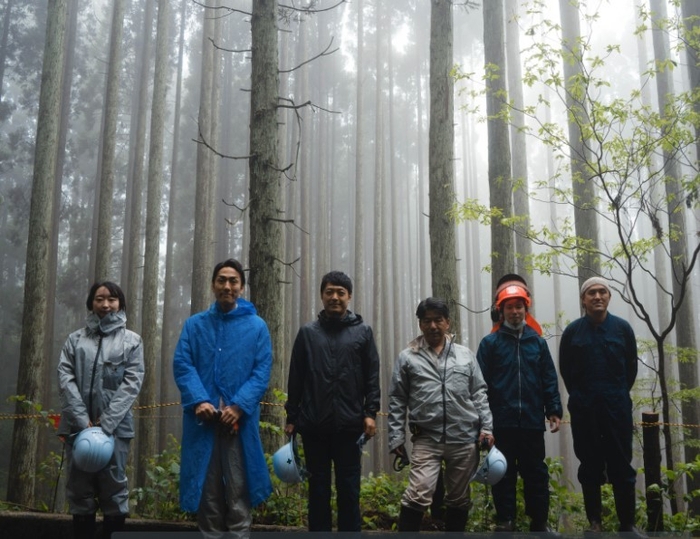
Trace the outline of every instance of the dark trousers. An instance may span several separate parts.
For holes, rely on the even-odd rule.
[[[636,478],[636,470],[631,466],[633,439],[633,425],[631,411],[631,406],[622,406],[614,411],[603,399],[592,399],[589,405],[585,407],[573,406],[569,403],[574,451],[580,462],[578,473],[579,482],[583,485],[598,486],[608,481],[614,486],[634,485]]]
[[[302,439],[307,469],[309,473],[309,491],[308,514],[309,531],[332,531],[331,492],[331,467],[334,471],[337,496],[338,520],[338,531],[361,531],[361,520],[359,504],[361,467],[361,452],[356,442],[361,433],[343,433],[302,434]]]
[[[518,473],[523,479],[526,514],[537,524],[546,523],[549,509],[549,480],[548,469],[544,461],[545,453],[544,432],[539,430],[512,428],[494,428],[494,436],[498,448],[504,455],[507,462],[507,471],[504,477],[497,484],[492,486],[492,492],[498,521],[514,521],[516,516],[516,486]]]

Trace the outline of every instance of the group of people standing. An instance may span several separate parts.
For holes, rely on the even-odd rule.
[[[453,339],[447,302],[431,297],[420,302],[416,311],[420,333],[395,359],[389,392],[388,447],[398,460],[410,463],[409,482],[401,500],[398,531],[419,531],[424,512],[431,506],[439,480],[444,477],[445,531],[464,531],[470,507],[469,485],[479,464],[479,449],[497,445],[507,460],[507,473],[492,489],[496,513],[496,531],[515,531],[517,474],[523,476],[525,503],[531,531],[549,533],[549,477],[545,462],[544,423],[557,433],[563,415],[556,370],[539,325],[529,313],[533,300],[524,279],[510,274],[499,281],[493,308],[494,330],[483,339],[476,354]],[[205,537],[222,537],[225,532],[245,537],[251,528],[251,509],[265,500],[272,489],[259,431],[260,403],[269,383],[273,351],[267,326],[243,295],[246,275],[239,261],[228,259],[214,267],[211,284],[215,300],[209,309],[186,320],[173,359],[174,377],[182,396],[183,426],[180,489],[181,509],[197,514],[197,525]],[[361,531],[360,490],[362,444],[376,435],[380,400],[380,361],[371,327],[348,308],[354,291],[350,277],[334,270],[322,277],[320,292],[323,309],[316,320],[300,327],[293,346],[289,370],[285,433],[302,439],[309,482],[308,521],[309,531],[332,531],[332,478],[337,492],[337,530]],[[67,496],[77,538],[94,538],[96,510],[103,510],[105,537],[123,527],[128,508],[126,458],[133,433],[132,409],[143,379],[143,346],[139,336],[125,328],[126,306],[122,290],[112,282],[95,283],[86,301],[89,314],[86,327],[68,336],[59,361],[59,390],[63,412],[59,434],[66,443],[68,462]],[[587,280],[580,289],[584,316],[566,327],[560,345],[560,371],[568,392],[575,452],[580,461],[579,473],[591,532],[602,532],[601,484],[612,482],[621,531],[644,535],[635,528],[635,471],[632,467],[632,426],[630,390],[637,373],[636,337],[628,323],[606,311],[612,290],[604,279]],[[114,440],[114,452],[105,468],[91,474],[73,465],[72,440],[80,431],[97,425]],[[411,455],[405,446],[410,435]]]

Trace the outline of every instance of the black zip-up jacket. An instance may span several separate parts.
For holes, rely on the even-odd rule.
[[[488,387],[488,398],[494,420],[494,428],[520,428],[545,430],[545,418],[554,415],[562,418],[562,407],[556,370],[546,341],[526,324],[521,335],[502,325],[497,331],[488,335],[482,339],[477,354],[477,358]]]
[[[348,311],[342,319],[330,318],[322,310],[316,321],[306,324],[299,330],[292,351],[288,383],[288,399],[285,405],[288,423],[294,424],[296,432],[332,432],[347,431],[360,433],[364,428],[364,417],[375,418],[380,406],[379,358],[371,327],[363,322],[361,316]]]

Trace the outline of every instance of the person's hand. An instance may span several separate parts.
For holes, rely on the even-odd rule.
[[[559,431],[560,427],[561,420],[558,416],[554,415],[553,415],[548,418],[549,422],[550,432],[555,433]]]
[[[482,448],[488,448],[488,449],[492,448],[495,443],[495,440],[492,434],[484,432],[481,432],[479,436],[479,447]]]
[[[406,452],[405,446],[406,445],[402,444],[401,445],[395,448],[390,451],[391,454],[394,454],[400,457],[406,457],[407,453]]]
[[[375,420],[369,417],[364,417],[364,433],[367,439],[372,438],[376,433],[376,424]]]
[[[217,414],[217,409],[210,403],[205,401],[200,403],[195,406],[195,414],[198,420],[205,422],[214,420]]]
[[[393,465],[393,469],[398,472],[402,471],[406,466],[410,465],[410,460],[408,457],[404,444],[402,444],[390,451],[390,453],[395,455]]]
[[[284,428],[284,431],[287,436],[290,437],[294,434],[295,430],[295,426],[291,423],[287,423]]]
[[[224,407],[222,411],[220,419],[220,422],[233,428],[236,423],[240,420],[243,415],[243,411],[236,405],[235,404]]]

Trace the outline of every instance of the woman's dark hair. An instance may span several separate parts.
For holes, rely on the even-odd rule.
[[[240,277],[241,281],[241,286],[245,286],[245,276],[242,264],[238,260],[234,259],[228,259],[217,264],[214,269],[211,282],[214,283],[220,270],[225,267],[229,267],[237,271]]]
[[[431,310],[437,312],[446,319],[449,319],[449,308],[446,302],[439,298],[429,297],[419,303],[416,311],[416,315],[418,319],[424,318],[428,310]]]
[[[116,297],[119,301],[119,309],[126,312],[126,303],[125,296],[120,286],[113,282],[109,281],[102,281],[100,282],[95,282],[92,286],[87,297],[86,306],[88,311],[92,311],[94,298],[98,289],[105,286],[109,292],[111,297]]]
[[[322,294],[328,283],[336,286],[340,286],[346,289],[350,295],[352,295],[353,287],[352,282],[349,276],[344,273],[340,271],[331,271],[323,276],[321,283],[320,291]]]

